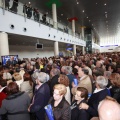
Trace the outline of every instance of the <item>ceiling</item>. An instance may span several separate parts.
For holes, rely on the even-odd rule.
[[[120,0],[60,0],[60,1],[62,4],[62,6],[57,9],[58,21],[63,21],[61,22],[65,24],[70,26],[72,24],[68,22],[67,18],[77,17],[78,19],[78,21],[76,23],[76,30],[77,32],[80,28],[80,26],[86,26],[87,28],[91,28],[102,38],[108,36],[115,36],[117,33],[119,29],[120,21],[120,12],[119,14],[120,8]],[[18,1],[23,3],[31,1],[33,7],[35,7],[39,8],[40,12],[44,13],[48,12],[48,16],[52,16],[52,10],[47,7],[46,4],[49,0],[20,0]]]

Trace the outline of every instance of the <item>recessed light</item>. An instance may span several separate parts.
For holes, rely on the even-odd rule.
[[[60,15],[63,16],[63,14]]]
[[[88,18],[88,17],[87,16],[87,18]]]
[[[79,4],[79,2],[76,3]]]
[[[90,19],[89,22],[91,21]]]
[[[84,10],[81,12],[86,12]]]
[[[98,4],[97,2],[96,5]]]
[[[105,6],[108,4],[104,3],[104,7]]]

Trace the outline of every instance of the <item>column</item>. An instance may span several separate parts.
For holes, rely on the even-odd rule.
[[[54,28],[58,29],[57,28],[57,15],[56,4],[54,3],[53,2],[52,7],[53,19],[53,24]]]
[[[72,28],[73,36],[75,36],[75,20],[73,18],[72,23]]]
[[[82,38],[84,41],[84,27],[82,27]]]
[[[73,55],[76,55],[76,45],[74,43],[73,48]]]
[[[1,56],[5,55],[9,55],[9,47],[8,38],[8,34],[4,32],[0,32],[0,56]],[[0,61],[1,61],[1,57],[0,57]]]
[[[54,44],[54,56],[59,56],[59,46],[57,41],[55,41]]]
[[[0,7],[3,7],[3,4],[4,0],[0,0]]]
[[[85,48],[86,47],[82,46],[82,53],[84,56],[85,52]]]

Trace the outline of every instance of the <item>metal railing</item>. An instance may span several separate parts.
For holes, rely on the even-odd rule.
[[[9,11],[15,14],[17,14],[23,16],[23,17],[26,23],[28,18],[29,19],[34,20],[34,21],[39,23],[40,24],[38,25],[43,24],[50,27],[51,28],[57,29],[58,31],[62,31],[62,32],[75,37],[81,39],[80,34],[78,33],[73,33],[73,32],[69,27],[58,22],[54,22],[53,19],[52,19],[48,17],[47,16],[47,15],[40,13],[38,9],[34,8],[32,8],[31,4],[23,4],[19,2],[18,3],[14,0],[0,0],[0,6],[3,10],[3,14],[5,14],[5,10]]]

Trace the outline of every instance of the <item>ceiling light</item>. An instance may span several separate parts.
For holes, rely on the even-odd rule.
[[[90,19],[89,22],[91,21]]]
[[[106,4],[105,2],[104,6],[108,5]]]
[[[79,4],[79,2],[76,3]]]
[[[63,14],[60,15],[63,16]]]
[[[97,3],[96,4],[97,6]]]
[[[107,13],[106,11],[105,13]]]
[[[84,10],[81,12],[86,12]]]
[[[88,18],[88,17],[87,16],[87,18]]]

